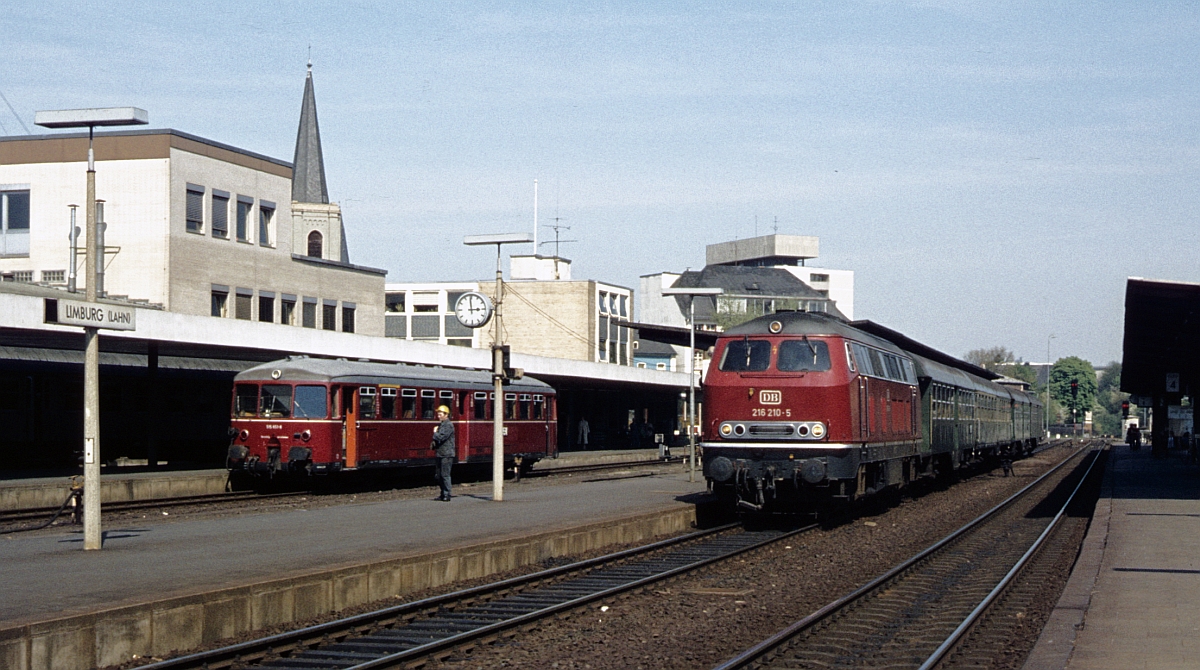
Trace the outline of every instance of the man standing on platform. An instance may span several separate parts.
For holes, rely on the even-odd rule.
[[[440,405],[435,412],[435,418],[439,421],[439,425],[434,429],[431,449],[435,450],[438,460],[434,477],[439,481],[441,491],[437,501],[449,501],[451,497],[451,470],[455,459],[456,453],[454,434],[454,427],[449,418],[450,409],[445,405]]]

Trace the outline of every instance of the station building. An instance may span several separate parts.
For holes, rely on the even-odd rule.
[[[307,79],[293,164],[172,129],[106,132],[95,135],[97,210],[105,249],[101,293],[183,314],[274,323],[382,336],[385,271],[351,264],[339,207],[328,200],[310,69]],[[87,285],[83,274],[86,216],[80,204],[86,191],[88,133],[0,137],[0,276],[5,280],[67,288],[75,265],[79,291]],[[69,241],[73,209],[80,234],[75,254]]]

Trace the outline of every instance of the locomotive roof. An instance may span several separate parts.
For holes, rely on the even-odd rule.
[[[893,353],[905,355],[903,350],[887,340],[865,332],[834,316],[817,312],[779,312],[754,319],[728,329],[722,333],[722,337],[732,335],[770,335],[769,324],[774,321],[780,322],[783,326],[778,335],[840,336],[871,345]]]
[[[428,367],[399,363],[389,363],[301,357],[294,357],[255,366],[236,375],[235,381],[269,381],[275,379],[274,371],[279,370],[278,380],[384,384],[394,383],[418,385],[439,384],[485,388],[492,388],[491,371],[468,370],[436,367]],[[548,384],[533,378],[525,377],[505,384],[506,388],[544,392],[553,390]]]

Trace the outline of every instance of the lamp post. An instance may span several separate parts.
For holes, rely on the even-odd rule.
[[[1047,341],[1047,379],[1045,395],[1046,395],[1046,402],[1044,408],[1044,426],[1046,439],[1049,439],[1049,426],[1050,404],[1050,374],[1052,370],[1052,364],[1050,361],[1050,342],[1057,336],[1054,334],[1049,334]]]
[[[148,113],[138,107],[37,111],[34,124],[49,128],[87,128],[89,140],[85,212],[86,223],[85,274],[87,303],[95,303],[98,296],[98,265],[103,262],[103,249],[98,247],[99,234],[97,225],[93,139],[95,127],[139,125],[148,123]],[[102,545],[100,513],[99,402],[98,366],[99,352],[99,327],[85,327],[84,408],[84,550],[100,550]]]
[[[477,235],[464,236],[464,244],[470,246],[496,245],[496,280],[494,308],[494,332],[492,346],[493,384],[494,389],[493,410],[493,501],[499,502],[503,500],[504,456],[504,439],[503,414],[504,404],[502,383],[506,373],[503,364],[503,333],[502,320],[503,280],[501,260],[501,247],[505,244],[533,243],[533,235],[529,233],[509,233],[505,234]]]
[[[662,290],[662,295],[681,295],[688,296],[689,302],[689,364],[688,368],[689,382],[689,401],[688,424],[689,446],[689,482],[695,482],[696,460],[695,417],[696,413],[695,398],[695,340],[694,301],[697,296],[716,296],[724,292],[719,288],[714,288],[692,287],[694,288],[666,288]]]

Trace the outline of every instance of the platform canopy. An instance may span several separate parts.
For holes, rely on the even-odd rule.
[[[1121,390],[1137,396],[1149,397],[1192,393],[1200,388],[1197,384],[1200,379],[1200,283],[1154,280],[1132,277],[1127,280],[1121,384]]]

